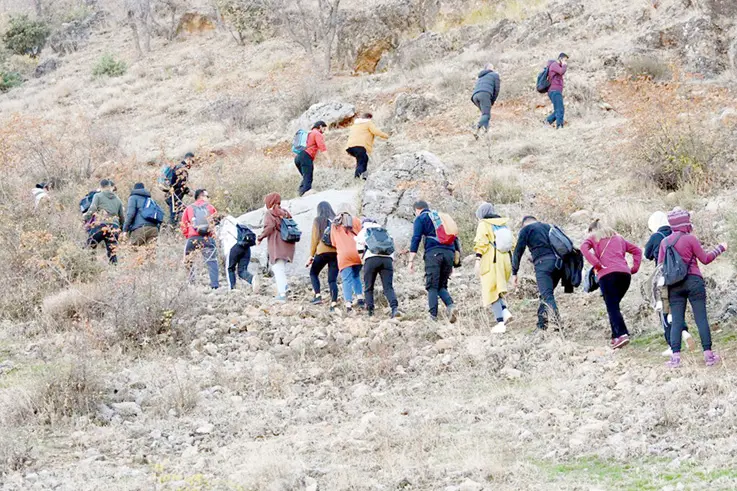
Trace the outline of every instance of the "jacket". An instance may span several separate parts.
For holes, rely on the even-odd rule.
[[[554,91],[562,92],[564,87],[564,76],[567,70],[567,65],[563,65],[555,60],[550,60],[548,63],[548,78],[551,83],[549,90],[549,92]]]
[[[90,229],[102,225],[110,225],[121,226],[125,221],[124,211],[122,202],[114,192],[110,191],[102,191],[95,194],[89,209],[83,216],[85,221],[89,220]]]
[[[127,207],[127,215],[123,229],[124,232],[131,232],[144,226],[155,226],[157,225],[142,217],[140,212],[145,206],[147,200],[151,198],[150,192],[144,189],[134,189],[129,197]]]
[[[324,139],[324,135],[317,129],[313,129],[308,134],[305,152],[310,156],[313,161],[316,157],[319,151],[326,152],[327,150]]]
[[[42,200],[50,198],[48,192],[44,189],[39,188],[35,188],[33,189],[32,190],[32,194],[34,198],[35,205],[33,206],[37,209]]]
[[[583,270],[584,262],[584,257],[580,250],[576,249],[573,252],[565,256],[562,260],[562,271],[563,273],[561,282],[565,293],[569,294],[574,292],[574,288],[581,286]]]
[[[424,249],[425,253],[433,249],[438,248],[456,251],[456,244],[445,245],[438,242],[435,227],[429,215],[430,210],[423,210],[415,219],[413,223],[413,234],[409,251],[416,254],[419,249],[420,244],[424,237]]]
[[[388,139],[389,135],[383,132],[375,125],[371,119],[362,119],[360,118],[355,120],[354,124],[351,126],[348,141],[346,148],[359,147],[365,148],[367,153],[372,154],[374,139],[377,136],[383,139]]]
[[[285,242],[281,237],[281,219],[284,217],[291,218],[289,212],[280,207],[273,210],[267,210],[264,219],[264,227],[258,241],[266,239],[269,261],[270,264],[275,264],[277,260],[283,260],[291,263],[294,259],[295,251],[295,244]]]
[[[666,226],[661,227],[653,234],[652,234],[647,243],[644,250],[644,256],[651,261],[657,261],[661,241],[666,237],[670,236],[673,232],[671,227],[666,225]]]
[[[191,205],[187,206],[183,214],[180,226],[180,229],[184,236],[188,239],[196,237],[200,237],[200,235],[194,227],[193,220],[194,222],[194,208],[199,207],[206,204],[210,213],[208,220],[210,223],[210,230],[207,236],[213,236],[215,229],[214,218],[218,211],[213,206],[203,200],[199,200]]]
[[[331,241],[337,251],[338,266],[341,271],[346,268],[362,264],[361,258],[358,252],[358,248],[355,240],[357,235],[361,230],[361,221],[357,218],[353,216],[353,227],[351,231],[341,226],[333,223],[331,227]]]
[[[372,257],[389,257],[394,260],[394,254],[388,255],[381,255],[372,253],[368,248],[366,242],[369,229],[376,228],[383,228],[382,226],[376,223],[372,222],[366,222],[361,230],[355,238],[356,243],[358,251],[362,254],[364,262],[368,259]]]
[[[533,262],[548,256],[555,257],[555,252],[552,247],[549,239],[550,225],[540,222],[534,222],[522,228],[519,233],[516,246],[514,250],[512,261],[513,275],[517,275],[520,267],[520,263],[526,249],[529,247],[532,257]]]
[[[474,252],[481,257],[480,269],[483,305],[488,306],[495,302],[508,291],[508,283],[512,273],[512,264],[510,252],[503,253],[496,250],[495,245],[496,240],[493,226],[507,226],[508,218],[495,217],[481,220],[478,224],[474,244]]]
[[[492,70],[484,70],[479,73],[475,87],[471,98],[480,92],[486,92],[491,94],[491,104],[494,105],[498,97],[500,90],[500,77],[498,73]]]
[[[183,162],[174,167],[170,190],[175,195],[180,199],[191,192],[188,186],[189,170],[185,162]]]
[[[587,260],[594,268],[598,279],[612,273],[618,273],[636,274],[639,270],[642,259],[642,252],[640,248],[618,235],[609,238],[605,238],[597,242],[592,236],[588,238],[581,244],[581,251]],[[627,253],[633,256],[633,266],[630,268],[625,257]]]
[[[331,253],[337,253],[336,249],[325,244],[322,239],[325,231],[323,230],[318,230],[318,223],[316,218],[313,222],[311,243],[310,256],[313,257],[320,254]]]
[[[675,232],[666,240],[662,240],[659,249],[658,264],[664,263],[665,255],[665,248],[675,242],[675,249],[681,257],[684,263],[688,265],[688,275],[703,277],[698,264],[699,260],[704,265],[711,264],[718,256],[725,252],[724,248],[720,245],[708,252],[705,252],[701,244],[697,238],[689,233]]]

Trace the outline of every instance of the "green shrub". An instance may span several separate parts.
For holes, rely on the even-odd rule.
[[[42,21],[35,21],[30,19],[26,15],[10,18],[10,26],[3,37],[4,44],[12,53],[20,55],[27,55],[35,58],[39,55],[45,44],[47,39],[50,34],[50,29],[46,23]]]
[[[644,55],[631,58],[625,64],[625,68],[628,74],[632,78],[644,78],[658,81],[670,79],[672,75],[669,67],[664,60],[652,55]]]
[[[127,65],[125,61],[116,59],[113,55],[103,55],[93,69],[93,76],[98,77],[106,76],[111,77],[116,77],[124,75],[127,70]]]
[[[21,75],[17,72],[6,72],[0,71],[0,93],[6,92],[15,87],[22,85],[23,81]]]
[[[523,196],[522,188],[515,182],[511,182],[505,179],[492,179],[486,187],[484,195],[485,200],[494,204],[509,204],[521,202]]]

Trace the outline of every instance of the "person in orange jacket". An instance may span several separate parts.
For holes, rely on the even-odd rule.
[[[374,140],[376,136],[383,139],[388,139],[389,135],[381,131],[373,122],[373,115],[370,113],[363,113],[354,122],[350,130],[346,151],[350,155],[356,159],[355,179],[359,178],[366,179],[366,175],[369,159],[369,155],[372,153]]]
[[[332,223],[331,228],[331,242],[337,253],[338,265],[343,282],[343,294],[347,313],[352,311],[354,296],[357,302],[357,306],[361,308],[365,306],[365,301],[363,295],[363,287],[361,279],[362,260],[358,252],[356,237],[361,230],[361,223],[359,219],[351,215],[348,205],[344,205]]]

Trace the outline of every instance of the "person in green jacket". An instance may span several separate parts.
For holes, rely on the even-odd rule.
[[[87,246],[94,250],[101,241],[105,243],[108,259],[111,264],[117,264],[117,255],[118,241],[122,224],[126,222],[122,202],[114,191],[114,184],[111,180],[103,179],[100,184],[102,190],[95,195],[89,209],[83,216],[84,221],[89,221],[89,232]]]

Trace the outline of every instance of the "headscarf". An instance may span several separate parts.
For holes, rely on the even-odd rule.
[[[339,207],[339,211],[336,217],[333,222],[335,224],[343,227],[349,230],[353,230],[353,224],[352,207],[348,204],[344,204]]]
[[[680,209],[674,209],[673,211],[669,212],[667,216],[668,222],[674,232],[690,233],[693,229],[690,219],[690,212]]]
[[[476,217],[480,220],[489,218],[493,218],[496,214],[495,209],[493,204],[487,202],[483,202],[479,207],[476,212]]]
[[[648,227],[651,232],[655,233],[662,227],[669,225],[668,221],[668,217],[666,213],[661,211],[655,211],[650,217],[648,221]]]
[[[281,195],[275,192],[269,194],[265,196],[264,201],[267,209],[271,209],[276,205],[280,205],[281,203]]]

